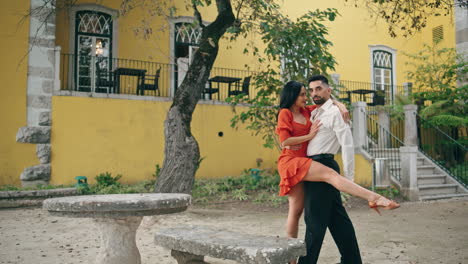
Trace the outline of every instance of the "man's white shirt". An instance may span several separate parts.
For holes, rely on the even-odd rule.
[[[354,182],[354,152],[353,139],[350,127],[344,120],[337,106],[333,104],[332,100],[328,99],[322,106],[317,108],[311,112],[311,121],[320,120],[322,124],[314,138],[308,143],[307,154],[309,156],[320,154],[336,154],[339,150],[341,145],[342,158],[344,170],[344,176]]]

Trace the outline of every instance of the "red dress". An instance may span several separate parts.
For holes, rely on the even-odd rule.
[[[293,186],[302,181],[302,180],[309,170],[312,160],[306,157],[308,142],[303,142],[300,150],[295,150],[283,149],[278,161],[278,169],[281,180],[280,181],[280,188],[279,195],[283,196],[288,194]],[[288,109],[281,109],[278,116],[278,124],[275,132],[279,135],[280,142],[282,142],[288,138],[307,135],[309,132],[312,124],[310,120],[310,113],[317,107],[314,105],[312,106],[306,106],[306,108],[301,109],[301,112],[304,116],[306,120],[306,124],[303,124],[293,121],[293,113]]]

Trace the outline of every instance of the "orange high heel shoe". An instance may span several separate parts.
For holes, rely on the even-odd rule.
[[[381,195],[379,198],[374,201],[370,201],[368,202],[369,208],[371,208],[375,210],[380,216],[381,214],[379,210],[379,207],[382,207],[383,209],[390,210],[396,209],[400,207],[400,204],[396,203],[395,201],[391,200],[390,199],[388,203],[383,203],[379,204],[378,201],[382,199],[389,200]]]

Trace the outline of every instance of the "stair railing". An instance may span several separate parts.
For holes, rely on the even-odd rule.
[[[447,173],[465,187],[468,187],[468,148],[456,140],[441,129],[419,115],[417,113],[416,115],[419,125],[419,147],[419,151],[435,163]],[[454,128],[454,134],[458,134],[459,132],[458,128]]]
[[[378,121],[373,117],[364,111],[363,111],[366,117],[367,123],[367,136],[364,143],[363,148],[366,152],[370,154],[374,158],[383,158],[387,159],[389,165],[390,171],[392,177],[399,182],[401,181],[400,164],[400,152],[399,148],[405,145],[402,139],[398,138],[393,134],[386,128],[380,125]]]

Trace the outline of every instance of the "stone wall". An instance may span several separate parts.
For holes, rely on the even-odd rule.
[[[51,102],[54,84],[55,69],[54,71],[55,55],[55,3],[48,3],[45,7],[43,0],[31,0],[31,6],[29,36],[28,70],[27,85],[27,127],[20,128],[17,134],[17,142],[34,144],[38,144],[36,152],[41,163],[42,164],[26,168],[23,172],[20,177],[24,186],[39,184],[48,184],[50,177],[50,136],[51,114]]]

